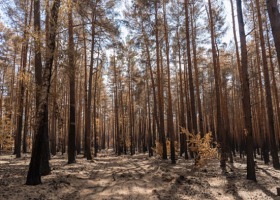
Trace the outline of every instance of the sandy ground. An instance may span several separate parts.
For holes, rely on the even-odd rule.
[[[228,165],[228,172],[224,173],[220,170],[218,161],[214,160],[210,161],[207,166],[200,169],[193,168],[193,160],[178,159],[176,165],[170,164],[170,161],[163,161],[157,157],[150,158],[146,155],[142,154],[131,156],[123,156],[117,157],[111,152],[104,152],[92,161],[88,161],[78,155],[76,164],[67,164],[66,155],[60,155],[52,157],[51,161],[52,174],[41,178],[44,184],[36,186],[28,186],[24,185],[31,155],[25,154],[19,159],[15,159],[14,155],[0,155],[0,200],[9,199],[13,200],[30,199],[36,200],[43,199],[128,199],[136,199],[140,200],[151,199],[163,199],[167,200],[176,199],[219,199],[223,200],[230,199],[280,199],[276,194],[276,187],[280,187],[280,171],[276,171],[269,165],[263,165],[261,161],[258,161],[257,172],[258,183],[246,180],[246,169],[245,160],[237,159],[233,165]]]

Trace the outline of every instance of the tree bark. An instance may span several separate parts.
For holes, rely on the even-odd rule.
[[[163,97],[163,92],[162,77],[160,63],[160,52],[159,45],[158,26],[158,4],[156,0],[155,3],[155,27],[156,47],[156,56],[157,74],[158,94],[158,101],[159,121],[159,132],[160,142],[162,145],[163,151],[162,155],[162,159],[167,159],[166,139],[165,134],[164,120]]]
[[[192,128],[190,131],[192,133],[197,134],[198,132],[197,125],[196,112],[195,101],[194,88],[193,79],[192,66],[191,49],[189,25],[189,10],[188,12],[189,6],[189,0],[185,0],[185,16],[186,32],[187,50],[187,58],[189,81],[190,100],[191,110]]]
[[[193,4],[191,11],[191,27],[192,31],[191,33],[192,37],[192,41],[193,59],[193,64],[195,72],[195,80],[196,92],[196,96],[198,112],[198,119],[199,121],[198,126],[199,124],[198,132],[201,134],[202,138],[205,134],[204,128],[203,125],[203,121],[202,110],[200,94],[199,74],[199,71],[197,61],[197,51],[196,42],[197,32],[196,34],[197,28],[196,21],[194,21],[194,15],[195,15],[194,11],[195,9]]]
[[[266,0],[267,9],[269,18],[270,20],[272,31],[273,36],[276,50],[277,54],[278,64],[279,70],[280,68],[280,19],[279,21],[280,17],[279,9],[277,4],[277,0]]]
[[[276,142],[274,122],[274,113],[272,99],[271,89],[270,84],[270,80],[268,68],[267,58],[266,53],[265,42],[263,32],[263,26],[260,9],[259,0],[256,0],[257,13],[259,29],[260,40],[261,46],[263,67],[264,79],[266,95],[266,104],[267,108],[266,110],[268,118],[268,122],[269,124],[268,126],[270,135],[271,155],[273,159],[273,167],[276,169],[280,169],[280,166],[277,147]]]
[[[75,163],[76,161],[76,121],[75,123],[76,114],[75,107],[76,109],[75,94],[75,67],[74,48],[73,27],[73,20],[72,15],[73,1],[70,1],[68,7],[68,32],[69,36],[68,41],[68,58],[69,64],[68,62],[69,70],[69,74],[70,94],[70,119],[69,121],[70,123],[68,135],[68,164]]]
[[[221,151],[222,151],[221,155],[221,159],[220,163],[222,168],[226,168],[226,159],[225,154],[226,152],[224,140],[225,139],[224,126],[223,121],[222,123],[223,115],[222,117],[221,98],[221,78],[219,61],[219,57],[217,53],[215,38],[214,21],[213,22],[212,9],[212,5],[211,0],[208,0],[209,12],[209,19],[211,36],[211,40],[212,54],[214,71],[215,85],[216,106],[217,112],[216,110],[217,128],[217,133],[218,141],[221,145]]]
[[[167,22],[166,15],[166,5],[164,0],[163,4],[163,8],[164,26],[164,35],[166,48],[167,70],[167,87],[168,99],[167,118],[167,132],[169,133],[170,137],[170,146],[171,160],[172,164],[176,164],[175,155],[174,136],[174,131],[173,112],[172,104],[171,85],[170,71],[169,50],[169,42]]]
[[[247,54],[246,37],[244,27],[242,8],[241,0],[236,0],[237,8],[237,12],[239,28],[239,32],[241,49],[241,65],[242,73],[240,74],[242,87],[242,102],[243,106],[244,118],[245,128],[244,133],[246,137],[247,147],[247,179],[251,180],[256,181],[255,166],[253,154],[254,147],[253,144],[252,121],[251,106],[250,93],[250,89],[249,80]]]
[[[27,61],[27,56],[29,39],[27,31],[28,21],[28,8],[27,1],[25,1],[25,7],[24,28],[23,42],[22,46],[21,59],[21,65],[19,73],[19,83],[18,102],[17,121],[17,127],[15,151],[16,151],[16,158],[20,158],[21,156],[21,149],[22,137],[23,121],[24,101],[25,86],[24,79],[26,71]],[[25,149],[26,151],[26,147],[25,145]]]
[[[46,59],[46,63],[42,79],[42,84],[40,85],[36,81],[38,87],[37,92],[41,92],[37,94],[38,104],[36,118],[36,130],[35,141],[32,149],[32,153],[26,183],[28,185],[36,185],[41,184],[41,173],[40,171],[42,163],[42,157],[45,152],[43,147],[46,143],[47,137],[47,129],[46,123],[48,120],[48,112],[47,108],[50,86],[52,68],[53,60],[53,55],[55,48],[55,42],[57,23],[58,15],[60,4],[60,0],[54,0],[53,5],[51,10],[50,31],[49,38],[47,46],[49,53]],[[35,32],[38,33],[40,32],[40,0],[34,2],[34,24]],[[36,56],[35,61],[36,69],[38,67],[37,64],[41,67],[42,63],[37,61],[41,61],[40,50],[40,40],[37,40],[37,44],[35,50],[37,50],[35,53]],[[39,76],[38,74],[35,74],[35,78]]]
[[[94,7],[92,11],[91,37],[91,55],[90,64],[89,81],[88,86],[87,103],[86,118],[86,122],[85,126],[86,126],[86,149],[86,154],[87,160],[91,160],[92,159],[91,150],[91,108],[92,92],[92,88],[93,70],[94,60],[95,38],[95,30],[96,12],[95,14],[96,9],[96,5],[94,5]]]

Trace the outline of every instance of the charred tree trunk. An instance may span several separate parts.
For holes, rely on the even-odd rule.
[[[278,64],[280,70],[280,22],[279,18],[280,20],[279,6],[278,8],[277,0],[266,0],[267,9],[269,18],[270,20],[272,31],[273,36],[276,50],[277,54]]]
[[[48,52],[49,52],[46,59],[46,63],[44,71],[42,78],[41,79],[41,74],[35,74],[35,78],[36,77],[42,80],[42,84],[38,84],[36,92],[41,92],[37,94],[38,105],[37,109],[35,141],[32,150],[31,160],[29,165],[29,169],[26,182],[27,185],[36,185],[41,183],[41,174],[40,170],[42,166],[42,157],[45,152],[43,146],[46,144],[48,132],[47,134],[46,122],[48,121],[48,112],[47,108],[50,86],[52,68],[53,60],[53,56],[55,48],[55,42],[57,23],[58,15],[60,4],[60,0],[54,0],[53,5],[51,10],[50,29],[49,38],[47,46]],[[34,2],[34,23],[35,33],[39,34],[40,30],[40,0]],[[40,50],[40,41],[38,37],[37,39],[35,51],[36,59],[35,57],[36,68],[42,66]],[[48,158],[47,161],[48,164]]]
[[[75,163],[76,161],[76,125],[75,120],[76,114],[75,110],[76,106],[75,97],[75,71],[74,48],[73,27],[72,11],[73,3],[74,2],[70,1],[68,7],[68,32],[69,36],[68,41],[68,58],[69,64],[68,62],[69,70],[69,74],[70,94],[70,121],[69,119],[70,124],[68,132],[68,164]]]
[[[270,135],[271,155],[273,159],[273,167],[276,169],[280,169],[280,165],[279,160],[275,134],[274,119],[274,113],[272,99],[271,89],[270,84],[270,80],[268,68],[267,58],[266,53],[265,42],[263,32],[263,26],[260,9],[259,0],[256,0],[257,11],[259,30],[260,38],[262,55],[263,67],[264,78],[266,95],[266,104],[267,108],[266,110],[268,118],[268,123],[269,121],[268,127]]]
[[[242,73],[240,74],[242,86],[242,100],[244,116],[245,124],[245,129],[244,134],[246,135],[247,149],[247,179],[251,180],[256,181],[255,167],[253,151],[254,149],[253,141],[252,124],[251,104],[250,95],[250,91],[249,80],[247,54],[246,37],[244,27],[243,15],[242,10],[242,5],[241,0],[236,0],[237,8],[237,14],[238,18],[239,30],[241,49],[241,67]]]

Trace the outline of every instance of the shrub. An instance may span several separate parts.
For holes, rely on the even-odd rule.
[[[208,133],[203,137],[202,138],[200,134],[196,134],[190,133],[185,129],[183,131],[187,136],[187,141],[190,151],[194,152],[196,156],[195,159],[195,165],[196,167],[200,167],[205,165],[207,164],[207,160],[211,159],[215,159],[219,157],[218,154],[218,146],[216,143],[213,143],[212,133],[210,132]],[[214,148],[214,146],[213,144],[216,144]]]

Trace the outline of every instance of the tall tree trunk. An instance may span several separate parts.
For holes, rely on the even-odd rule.
[[[129,97],[129,127],[130,147],[130,154],[133,155],[134,155],[134,140],[133,136],[134,128],[134,119],[133,121],[134,115],[133,97],[132,86],[132,80],[133,66],[131,65],[131,61],[129,56],[128,58],[128,67],[129,85],[129,89],[128,93]]]
[[[147,78],[146,83],[146,94],[147,92],[146,102],[148,109],[148,114],[147,112],[148,118],[148,147],[149,157],[153,156],[153,151],[152,146],[153,148],[152,128],[151,112],[150,95],[149,82]],[[146,63],[146,76],[148,76],[148,66]]]
[[[29,39],[27,31],[28,21],[28,1],[25,1],[25,7],[24,28],[24,32],[23,39],[24,41],[22,45],[21,60],[21,62],[19,74],[19,80],[18,105],[17,118],[16,141],[15,150],[16,154],[16,158],[20,158],[21,156],[21,149],[22,137],[23,121],[24,101],[25,85],[24,81],[24,77],[26,72],[27,60],[27,56]]]
[[[58,116],[60,115],[56,97],[57,97],[57,72],[58,60],[57,55],[55,55],[54,66],[54,74],[52,78],[53,82],[52,88],[53,86],[52,105],[52,120],[51,124],[52,124],[50,140],[51,144],[51,153],[52,155],[56,155],[57,149],[56,150],[57,144],[57,119],[61,118]]]
[[[97,64],[95,77],[94,86],[93,105],[93,121],[94,119],[93,123],[94,127],[93,133],[94,131],[94,157],[97,157],[98,148],[97,137],[97,108],[95,107],[97,107],[96,103],[97,105],[97,94],[98,80],[99,76],[98,78],[99,73],[102,73],[98,71],[99,64],[98,60],[99,62],[99,52],[98,50]]]
[[[273,36],[276,50],[277,54],[278,64],[279,70],[280,68],[280,19],[279,21],[280,17],[279,8],[277,2],[277,0],[266,0],[267,9],[269,18],[270,20],[272,31]]]
[[[236,54],[237,64],[239,72],[239,73],[241,72],[240,57],[239,52],[237,39],[236,32],[235,16],[234,12],[233,1],[234,0],[230,0],[231,7],[232,23],[233,27],[232,27],[234,39]]]
[[[184,99],[183,80],[182,75],[183,71],[182,73],[181,55],[181,49],[180,40],[179,31],[177,28],[176,33],[178,49],[178,53],[179,71],[179,109],[179,118],[180,136],[180,157],[185,152],[186,155],[187,151],[186,153],[185,151],[186,147],[184,146],[186,143],[186,135],[184,132],[186,128],[185,112]]]
[[[260,9],[259,0],[256,0],[257,13],[258,19],[259,31],[261,46],[262,55],[263,67],[264,79],[266,95],[266,104],[267,108],[266,110],[268,118],[268,122],[269,122],[268,128],[270,135],[271,155],[273,159],[273,167],[276,169],[280,169],[280,165],[279,160],[275,134],[274,119],[274,113],[272,99],[271,89],[270,84],[270,80],[268,68],[267,58],[266,53],[265,42],[263,32],[263,26]]]
[[[76,90],[76,99],[78,99],[78,105],[77,118],[76,135],[76,147],[77,155],[81,154],[81,134],[83,129],[82,124],[82,111],[83,107],[82,103],[83,97],[82,80],[82,77],[80,69],[79,71],[78,87],[77,85]]]
[[[162,145],[162,159],[167,159],[166,136],[165,138],[165,135],[164,119],[163,98],[163,92],[162,77],[160,63],[160,57],[159,40],[158,31],[159,27],[158,22],[158,3],[159,2],[155,1],[155,27],[156,47],[156,56],[157,74],[158,94],[158,102],[159,122],[159,132],[160,142]]]
[[[73,27],[72,10],[73,6],[73,2],[69,0],[68,11],[68,32],[69,36],[68,41],[68,58],[69,64],[68,62],[69,70],[69,74],[70,94],[70,119],[69,121],[70,123],[68,135],[68,164],[75,163],[76,161],[76,124],[75,120],[76,114],[75,107],[76,109],[75,94],[75,80],[76,82],[75,75],[75,71],[74,48]]]
[[[48,112],[47,108],[50,86],[52,68],[53,60],[53,55],[55,48],[55,42],[57,23],[58,15],[60,4],[60,0],[54,0],[53,5],[51,10],[50,29],[49,38],[48,42],[47,47],[49,53],[46,58],[46,62],[44,71],[43,75],[41,84],[39,84],[36,82],[38,85],[37,94],[38,103],[36,119],[36,132],[35,141],[32,149],[32,153],[26,183],[28,185],[36,185],[41,183],[41,173],[40,171],[42,163],[42,157],[45,152],[43,152],[44,148],[41,147],[46,144],[47,136],[46,123],[48,120]],[[34,2],[34,23],[35,33],[39,34],[40,30],[40,0]],[[40,51],[40,42],[39,37],[36,42],[35,55],[38,55],[35,59],[35,64],[36,68],[42,66],[41,60]],[[35,74],[35,78],[36,77],[39,76],[38,74]]]
[[[150,74],[151,81],[153,94],[153,105],[154,103],[153,110],[153,117],[156,123],[158,131],[160,129],[158,113],[158,105],[156,95],[156,89],[154,77],[152,68],[151,61],[149,45],[149,41],[146,33],[144,29],[143,22],[142,20],[142,32],[144,36],[144,40],[145,48],[147,56],[147,62]]]
[[[226,168],[226,156],[225,158],[226,151],[224,141],[225,134],[224,131],[224,126],[222,120],[221,96],[221,78],[219,60],[215,43],[215,36],[214,23],[212,13],[212,5],[211,0],[208,0],[209,12],[209,18],[211,37],[211,42],[212,54],[214,71],[215,85],[216,103],[216,107],[217,111],[216,112],[217,126],[217,130],[218,142],[220,142],[221,146],[221,151],[222,151],[221,155],[221,159],[220,163],[222,168]]]
[[[121,155],[120,133],[119,122],[119,113],[118,92],[118,88],[117,71],[116,65],[115,54],[113,59],[114,71],[114,76],[115,96],[114,102],[115,110],[115,123],[116,145],[116,151],[117,155]]]
[[[275,74],[275,68],[272,57],[271,47],[269,39],[268,29],[268,25],[266,20],[266,31],[267,41],[269,53],[270,63],[272,75],[273,91],[275,100],[276,114],[278,121],[278,132],[279,134],[280,118],[279,95],[277,89],[276,79]],[[279,136],[280,136],[278,133],[278,140],[279,140],[280,139]],[[278,141],[278,145],[279,145],[279,141]]]
[[[198,131],[201,135],[203,137],[205,133],[203,125],[203,120],[201,103],[200,92],[199,77],[199,73],[197,61],[197,53],[196,40],[197,34],[196,32],[197,28],[196,21],[194,21],[194,15],[195,15],[194,11],[195,9],[193,4],[191,11],[191,18],[192,40],[193,59],[193,63],[195,72],[195,79],[196,93],[197,105],[198,111],[199,127]]]
[[[86,125],[85,123],[86,129],[86,150],[86,154],[87,160],[91,160],[92,159],[91,150],[91,110],[92,92],[92,86],[93,72],[94,58],[95,34],[95,30],[96,12],[95,14],[97,4],[95,4],[93,9],[92,12],[91,37],[91,51],[90,66],[89,79],[88,90],[87,101],[86,120]]]
[[[244,115],[245,129],[244,133],[246,137],[247,155],[247,179],[251,180],[256,181],[255,166],[253,152],[254,148],[253,143],[252,122],[251,106],[250,93],[250,88],[249,81],[247,53],[246,38],[244,27],[242,8],[241,0],[236,0],[237,8],[237,12],[239,28],[240,41],[241,49],[241,65],[242,73],[240,74],[242,86],[242,97],[243,109]]]
[[[87,96],[87,52],[86,37],[85,22],[83,20],[83,41],[84,59],[84,114],[85,112],[83,120],[84,124],[84,143],[83,141],[84,147],[84,157],[87,157],[87,151],[89,151],[87,145],[88,144],[87,139],[87,119],[87,107],[88,109],[87,103],[88,105]]]
[[[191,110],[192,128],[190,131],[195,134],[197,134],[198,133],[196,115],[195,99],[194,90],[193,78],[192,67],[191,49],[190,42],[189,17],[189,10],[188,12],[189,6],[189,0],[185,0],[185,4],[184,2],[185,8],[185,16],[186,32],[187,50],[187,58],[189,81],[190,100]]]
[[[174,136],[174,130],[173,113],[172,102],[171,85],[170,70],[169,51],[169,42],[167,22],[166,15],[166,5],[164,0],[163,4],[163,8],[164,26],[164,34],[166,49],[167,68],[167,87],[168,99],[167,118],[167,132],[169,133],[170,137],[170,146],[171,160],[172,164],[176,164],[175,155]]]

